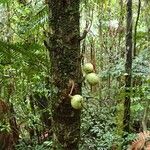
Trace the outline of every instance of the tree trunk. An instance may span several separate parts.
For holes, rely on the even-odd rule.
[[[52,102],[52,120],[53,140],[54,144],[53,145],[53,149],[58,150],[77,150],[80,138],[80,110],[76,110],[71,107],[70,101],[69,94],[71,87],[70,81],[73,80],[75,84],[75,86],[72,94],[81,94],[81,76],[82,78],[81,69],[80,44],[79,35],[80,37],[79,24],[79,6],[80,0],[53,0],[49,2],[50,25],[52,32],[50,38],[51,48],[49,48],[50,52],[51,64],[51,73],[53,84],[51,100]]]
[[[125,132],[129,132],[130,118],[130,107],[131,101],[130,97],[131,89],[131,81],[132,75],[131,77],[132,67],[132,0],[128,0],[127,3],[127,22],[126,39],[126,57],[125,70],[127,74],[126,73],[125,80],[125,92],[126,92],[125,96],[124,107],[124,111],[123,126],[124,126],[123,128]]]

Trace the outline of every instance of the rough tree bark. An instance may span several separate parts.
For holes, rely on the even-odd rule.
[[[50,27],[52,32],[50,36],[50,41],[51,45],[49,49],[50,53],[51,65],[51,73],[53,85],[53,90],[51,98],[52,104],[52,120],[53,140],[54,144],[53,145],[53,149],[58,150],[77,150],[79,142],[80,136],[80,110],[76,110],[72,108],[70,103],[70,99],[68,95],[70,91],[71,87],[70,81],[74,80],[75,86],[72,95],[77,94],[81,94],[81,76],[82,78],[80,63],[81,65],[80,48],[80,42],[79,38],[80,34],[79,29],[79,6],[80,0],[49,0],[49,4],[48,2],[50,13],[49,11],[50,23]]]
[[[124,109],[123,127],[123,129],[125,132],[129,132],[130,118],[130,107],[131,101],[130,97],[131,87],[131,83],[132,75],[131,77],[132,69],[132,0],[128,0],[127,3],[127,24],[126,29],[127,27],[126,32],[126,57],[125,70],[127,74],[126,73],[125,80],[125,89],[126,95],[125,93]]]

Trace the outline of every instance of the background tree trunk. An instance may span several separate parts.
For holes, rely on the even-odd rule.
[[[124,126],[123,128],[125,132],[129,132],[130,118],[130,107],[131,101],[130,97],[131,87],[131,81],[132,75],[131,77],[132,67],[132,0],[128,0],[127,3],[127,21],[126,38],[126,57],[125,70],[127,74],[126,73],[125,80],[125,92],[126,92],[125,96],[124,107],[124,111],[123,126]]]
[[[51,17],[50,24],[52,30],[52,34],[50,38],[51,44],[50,53],[51,63],[51,70],[53,85],[54,85],[53,89],[56,89],[52,93],[51,102],[52,100],[52,125],[54,146],[53,149],[59,150],[63,149],[68,150],[78,150],[78,145],[80,138],[80,110],[76,110],[71,107],[70,101],[69,94],[71,87],[71,85],[69,81],[73,80],[75,84],[75,87],[73,91],[73,95],[81,93],[81,67],[80,46],[79,35],[80,37],[79,28],[79,5],[80,1],[78,0],[72,1],[74,0],[57,0],[53,1],[50,1],[49,6],[50,13]]]

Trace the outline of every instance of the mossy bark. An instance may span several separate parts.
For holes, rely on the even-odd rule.
[[[50,38],[51,48],[50,46],[51,69],[52,80],[54,85],[52,94],[51,98],[52,104],[52,121],[53,139],[54,143],[53,145],[53,149],[60,150],[77,150],[80,138],[80,110],[74,110],[71,106],[69,95],[68,97],[71,87],[71,82],[69,81],[74,81],[75,84],[74,89],[72,94],[81,94],[81,76],[82,78],[81,69],[80,45],[79,34],[80,36],[79,25],[79,6],[80,0],[53,0],[49,2],[50,18],[50,27],[52,32]]]

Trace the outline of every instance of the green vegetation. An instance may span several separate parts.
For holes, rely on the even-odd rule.
[[[150,31],[150,2],[147,0],[128,1],[122,0],[20,0],[0,0],[0,150],[65,150],[128,150],[132,150],[136,147],[140,146],[144,149],[149,148],[150,126]],[[137,144],[131,143],[137,138]],[[142,141],[145,145],[141,145]]]

